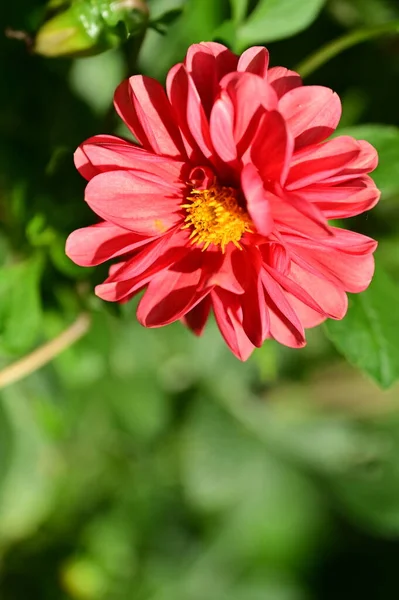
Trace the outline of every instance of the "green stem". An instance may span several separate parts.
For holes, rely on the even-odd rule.
[[[350,32],[326,44],[299,64],[296,66],[295,70],[300,73],[302,77],[306,77],[311,74],[321,66],[345,50],[357,44],[372,38],[391,33],[399,33],[399,21],[397,20],[392,22],[370,27],[364,28]]]

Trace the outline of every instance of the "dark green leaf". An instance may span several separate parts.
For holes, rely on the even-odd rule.
[[[368,290],[360,294],[350,296],[348,313],[342,321],[329,320],[326,325],[327,333],[332,341],[351,363],[357,366],[367,373],[383,387],[389,387],[399,376],[399,313],[397,312],[398,288],[379,267]]]

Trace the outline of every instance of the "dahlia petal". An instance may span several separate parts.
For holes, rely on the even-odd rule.
[[[264,192],[270,204],[272,218],[278,225],[279,232],[299,232],[305,235],[320,237],[324,237],[330,234],[329,227],[324,216],[316,206],[295,196],[294,194],[284,193],[278,196],[268,191]]]
[[[336,184],[316,183],[295,191],[296,195],[304,200],[314,203],[323,213],[327,219],[332,219],[347,218],[355,216],[373,208],[378,201],[381,194],[375,185],[372,179],[366,175],[355,179]]]
[[[288,130],[284,119],[280,113],[276,111],[267,111],[263,116],[256,134],[250,149],[250,154],[252,161],[258,169],[264,181],[271,180],[284,184],[290,165],[294,145],[292,136]]]
[[[130,142],[111,135],[89,137],[75,152],[75,165],[85,178],[89,179],[102,172],[125,169],[152,173],[171,183],[177,183],[184,178],[184,163],[169,157],[160,156],[134,145]]]
[[[202,105],[200,96],[191,77],[187,72],[186,67],[182,64],[178,64],[169,71],[166,84],[169,99],[174,111],[175,117],[183,137],[184,143],[188,156],[196,161],[201,160],[201,154],[209,160],[213,156],[213,150],[210,135],[208,121]],[[200,154],[197,153],[199,148]]]
[[[297,315],[305,329],[312,328],[320,324],[326,320],[327,316],[322,312],[317,311],[312,308],[306,303],[302,302],[298,297],[286,291],[286,295],[287,299]]]
[[[314,144],[324,140],[333,133],[338,124],[341,114],[341,104],[338,95],[328,88],[320,86],[302,86],[292,89],[283,95],[279,102],[279,111],[283,114],[292,133],[295,139],[295,148],[299,149],[310,144]]]
[[[265,79],[267,75],[269,60],[269,52],[264,46],[256,46],[248,49],[240,56],[237,67],[237,71],[242,72],[244,71],[256,74]]]
[[[269,241],[266,243],[262,243],[259,247],[262,263],[262,265],[268,266],[282,274],[288,273],[290,260],[286,247],[279,241]]]
[[[131,279],[100,284],[96,286],[94,290],[97,297],[105,301],[112,302],[123,302],[127,299],[131,298],[142,289],[142,288],[154,275],[149,275],[147,279],[141,277],[139,282],[137,279]]]
[[[189,242],[189,236],[186,230],[178,229],[151,241],[147,245],[128,260],[118,269],[112,272],[105,283],[111,283],[114,281],[121,281],[129,279],[133,279],[145,273],[147,274],[150,267],[152,273],[168,267],[179,260],[188,253],[187,246]]]
[[[212,53],[215,58],[218,77],[219,81],[228,73],[236,70],[238,61],[238,57],[230,50],[224,45],[220,43],[216,42],[202,42],[198,45],[207,49]]]
[[[265,236],[269,235],[273,227],[273,219],[267,191],[264,188],[263,182],[256,168],[253,164],[249,163],[243,167],[241,174],[241,181],[242,189],[246,199],[248,212],[256,228],[258,233]]]
[[[100,264],[108,260],[133,251],[151,241],[147,236],[141,236],[105,221],[98,224],[76,230],[70,234],[66,242],[66,247],[65,251],[68,257],[80,266],[92,266]]]
[[[197,305],[184,315],[181,320],[195,335],[200,336],[203,332],[209,316],[211,307],[211,299],[209,293],[204,299],[200,301]]]
[[[243,317],[242,322],[243,328],[248,338],[255,347],[260,347],[269,333],[270,327],[270,320],[268,311],[266,306],[264,290],[260,276],[257,273],[256,276],[250,278],[250,282],[248,288],[241,301]]]
[[[248,258],[246,257],[246,253],[236,248],[233,244],[229,244],[223,256],[223,261],[218,270],[213,273],[208,281],[210,285],[218,286],[237,295],[244,294],[248,283]]]
[[[254,349],[254,345],[249,340],[242,326],[242,313],[237,296],[219,288],[215,288],[211,293],[212,305],[217,325],[226,343],[230,349],[240,360],[244,361],[248,359]]]
[[[314,311],[325,316],[326,316],[322,308],[318,304],[304,288],[297,284],[294,280],[290,279],[289,275],[286,276],[277,270],[265,264],[264,267],[271,276],[280,286],[288,299],[288,294],[296,298]]]
[[[346,166],[339,173],[328,178],[328,183],[339,183],[358,176],[364,174],[372,172],[378,166],[378,155],[376,149],[366,141],[362,140],[356,140],[359,150],[358,155]]]
[[[238,149],[238,153],[241,157],[250,145],[257,130],[259,123],[259,119],[265,110],[274,110],[277,106],[277,95],[271,86],[262,78],[252,73],[244,72],[239,73],[235,72],[225,76],[220,83],[222,90],[226,91],[230,97],[234,108],[234,138]]]
[[[342,319],[346,314],[348,303],[347,296],[342,286],[332,281],[326,274],[311,268],[305,261],[300,261],[296,256],[291,263],[290,278],[309,293],[309,294],[317,303],[328,317],[335,319]]]
[[[99,174],[88,183],[86,188],[85,199],[94,212],[104,219],[139,234],[153,236],[162,234],[182,221],[180,205],[183,197],[181,190],[148,173],[137,173],[130,171],[113,171]]]
[[[268,70],[267,77],[268,83],[272,86],[276,93],[279,99],[285,94],[291,90],[296,88],[302,86],[302,80],[299,74],[293,71],[287,69],[283,67],[274,67]]]
[[[358,141],[349,136],[340,136],[321,144],[315,145],[305,149],[295,154],[292,160],[291,167],[286,184],[287,190],[294,190],[319,182],[324,181],[337,174],[350,165],[360,154],[360,146]]]
[[[237,62],[237,57],[228,49],[220,44],[210,43],[201,43],[191,45],[188,49],[184,64],[195,86],[199,96],[206,116],[209,117],[211,109],[218,91],[218,84],[220,79],[227,73],[235,69]]]
[[[270,326],[270,333],[272,337],[281,343],[290,347],[300,347],[304,346],[306,342],[303,327],[298,317],[287,299],[285,294],[279,285],[267,271],[263,270],[261,273],[262,280],[265,291],[266,304],[269,312]]]
[[[210,130],[213,147],[223,162],[234,164],[237,158],[237,149],[233,133],[234,129],[234,108],[230,97],[226,92],[222,92],[214,105],[210,117]]]
[[[110,269],[109,276],[104,282],[95,288],[96,295],[105,300],[112,301],[121,301],[128,297],[131,297],[142,288],[150,281],[161,271],[169,267],[188,253],[185,246],[188,237],[186,232],[178,230],[154,241],[130,259]]]
[[[370,283],[374,272],[374,259],[372,255],[377,245],[375,241],[365,236],[348,231],[334,228],[334,235],[327,241],[318,244],[315,240],[309,243],[305,240],[300,240],[291,246],[299,256],[321,273],[331,279],[336,280],[343,289],[348,292],[357,293],[365,290]]]
[[[209,290],[203,290],[199,291],[199,285],[202,278],[202,270],[198,268],[192,271],[181,272],[170,270],[164,271],[155,276],[150,282],[144,295],[139,304],[137,311],[137,317],[139,321],[143,326],[152,328],[169,324],[181,318],[188,312],[209,293]]]
[[[140,142],[144,147],[153,151],[158,154],[162,154],[174,157],[184,156],[184,150],[179,130],[174,120],[170,105],[162,85],[154,79],[140,75],[135,75],[129,78],[127,88],[125,81],[117,90],[115,96],[115,105],[118,112]]]

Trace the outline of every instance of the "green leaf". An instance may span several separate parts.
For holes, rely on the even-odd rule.
[[[399,376],[399,315],[397,308],[398,288],[379,267],[370,286],[364,293],[350,296],[347,316],[341,321],[329,320],[326,325],[328,335],[337,348],[344,354],[348,361],[357,366],[368,374],[379,384],[385,388],[390,386]]]
[[[250,0],[230,0],[231,8],[234,22],[239,23],[243,21],[247,13],[248,5]]]
[[[0,329],[3,347],[8,351],[18,353],[23,352],[33,345],[40,329],[42,314],[41,300],[39,287],[43,265],[42,257],[37,255],[28,261],[11,267],[7,267],[0,270]]]
[[[237,34],[238,44],[238,50],[241,51],[252,44],[268,42],[288,37],[294,35],[307,27],[314,21],[326,0],[261,0],[245,22],[239,28]]]
[[[377,150],[379,157],[379,164],[376,170],[372,173],[372,177],[383,195],[384,199],[392,196],[399,195],[399,179],[398,175],[399,169],[399,128],[393,126],[373,124],[366,124],[368,125],[355,126],[338,130],[337,135],[349,135],[359,139],[364,139],[371,143]]]

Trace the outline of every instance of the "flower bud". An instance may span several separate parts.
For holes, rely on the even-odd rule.
[[[88,56],[97,54],[120,45],[130,37],[142,33],[147,26],[148,18],[148,7],[143,0],[70,0],[66,6],[62,4],[61,9],[48,19],[39,30],[36,36],[33,49],[37,53],[48,57],[67,56]],[[49,5],[50,9],[55,9],[54,0]]]

